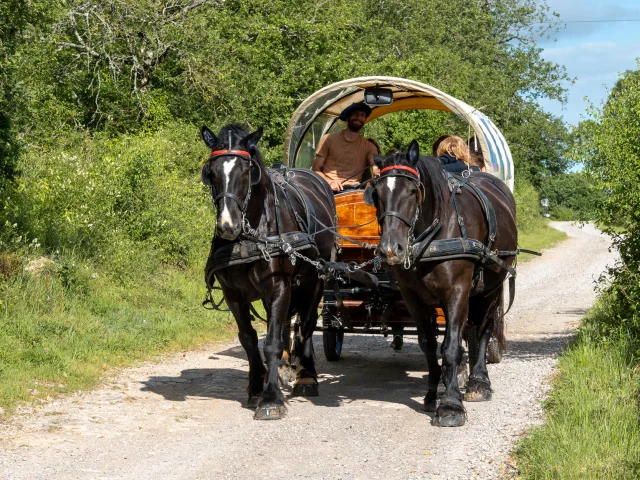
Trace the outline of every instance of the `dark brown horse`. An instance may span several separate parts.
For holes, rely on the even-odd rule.
[[[210,287],[218,280],[226,302],[237,322],[239,339],[247,354],[249,362],[248,406],[256,409],[254,419],[278,419],[285,415],[286,409],[283,395],[278,384],[278,369],[292,316],[298,314],[301,320],[300,344],[296,352],[299,363],[294,395],[318,395],[311,338],[317,318],[317,309],[323,290],[316,267],[298,257],[292,257],[284,252],[292,242],[289,232],[302,232],[296,238],[313,240],[314,247],[308,246],[298,252],[312,260],[320,259],[331,260],[334,247],[334,239],[329,230],[316,234],[318,222],[334,227],[335,204],[330,187],[312,171],[289,170],[289,174],[266,169],[257,146],[263,130],[249,134],[240,127],[231,125],[223,128],[216,137],[207,127],[202,127],[202,137],[213,153],[202,169],[202,181],[210,187],[217,214],[216,229],[212,244],[212,250],[205,273],[207,283]],[[261,299],[266,312],[268,326],[264,346],[266,369],[260,356],[257,333],[251,324],[250,303]],[[230,252],[236,260],[232,261],[220,252]],[[257,258],[252,253],[260,252]]]
[[[472,257],[423,261],[413,257],[412,238],[437,225],[433,220],[439,219],[440,229],[434,237],[435,241],[463,237],[463,228],[469,238],[488,244],[490,228],[481,203],[469,187],[457,189],[453,184],[453,192],[438,160],[432,157],[420,157],[418,144],[414,140],[410,145],[407,154],[397,153],[387,157],[376,157],[376,163],[382,174],[376,179],[366,197],[376,206],[382,231],[378,251],[394,274],[407,307],[416,323],[419,334],[419,344],[427,359],[429,370],[428,391],[424,401],[425,410],[437,412],[432,424],[443,426],[459,426],[464,424],[466,416],[456,375],[463,353],[461,345],[463,330],[467,321],[477,326],[480,341],[478,355],[471,367],[470,379],[466,387],[465,401],[491,400],[491,390],[486,363],[485,354],[494,324],[500,314],[504,281],[507,275],[507,270],[514,261],[517,247],[517,235],[514,198],[505,184],[493,175],[475,172],[467,181],[477,186],[494,208],[497,227],[490,249],[509,252],[513,255],[498,258],[497,262],[503,261],[503,267],[490,261],[483,264],[479,258]],[[442,350],[442,368],[438,364],[436,353],[437,344],[435,328],[430,318],[434,307],[443,307],[447,321]],[[437,387],[442,374],[445,392],[437,409]],[[462,219],[462,227],[452,199],[454,194]],[[433,248],[444,244],[436,241]]]

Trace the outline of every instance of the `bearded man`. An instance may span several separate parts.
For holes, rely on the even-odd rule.
[[[378,173],[373,161],[373,156],[378,153],[376,146],[371,142],[361,136],[360,131],[364,125],[367,117],[372,113],[371,108],[364,103],[354,103],[341,112],[339,119],[347,122],[347,126],[344,130],[323,136],[319,143],[317,152],[313,163],[312,168],[328,182],[334,192],[339,192],[346,188],[352,188],[358,186],[363,174],[367,167],[372,167],[374,176]]]

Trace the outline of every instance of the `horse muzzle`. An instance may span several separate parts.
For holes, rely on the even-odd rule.
[[[216,235],[225,240],[231,241],[236,239],[239,235],[241,230],[239,224],[237,225],[227,222],[222,223],[218,223],[216,227]]]
[[[404,258],[404,249],[399,243],[393,242],[381,242],[376,249],[376,253],[383,258],[386,263],[390,265],[396,265],[402,263]]]

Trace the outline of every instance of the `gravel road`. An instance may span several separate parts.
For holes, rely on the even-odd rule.
[[[378,478],[495,479],[508,471],[508,454],[521,433],[541,421],[540,402],[545,395],[558,353],[566,345],[581,317],[594,301],[594,281],[616,255],[608,251],[608,240],[590,225],[583,228],[559,222],[552,225],[570,235],[569,239],[519,268],[515,303],[507,318],[509,350],[500,364],[488,366],[495,393],[490,403],[467,403],[468,423],[459,429],[431,427],[429,416],[422,411],[427,364],[414,339],[407,337],[402,352],[394,352],[383,337],[347,336],[341,362],[324,362],[320,336],[316,345],[321,396],[309,399],[290,398],[288,416],[282,421],[260,422],[252,420],[253,412],[243,408],[248,364],[238,343],[174,355],[160,362],[127,370],[101,388],[47,404],[34,411],[25,409],[0,429],[0,479],[164,479],[281,478],[367,479]]]

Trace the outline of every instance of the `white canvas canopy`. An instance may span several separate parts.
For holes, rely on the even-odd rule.
[[[369,122],[389,113],[408,110],[438,110],[451,112],[464,119],[475,133],[479,147],[485,160],[486,171],[495,175],[504,181],[513,191],[514,181],[514,167],[511,152],[502,134],[486,115],[465,103],[431,86],[415,81],[393,77],[360,77],[335,83],[317,91],[306,99],[294,113],[288,127],[285,138],[284,164],[292,167],[311,168],[318,141],[334,125],[342,111],[354,102],[362,102],[364,98],[364,89],[372,87],[388,88],[392,90],[394,99],[393,104],[381,106],[372,106],[372,113],[366,121]]]

